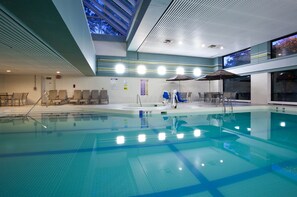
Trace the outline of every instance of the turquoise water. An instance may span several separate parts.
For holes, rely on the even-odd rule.
[[[148,115],[138,116],[86,113],[82,114],[76,113],[45,114],[35,115],[31,118],[10,117],[0,118],[0,196],[14,196],[18,197],[33,196],[98,196],[102,197],[137,196],[284,196],[297,196],[297,115],[279,112],[267,111],[226,114],[199,114],[170,116],[164,115]]]

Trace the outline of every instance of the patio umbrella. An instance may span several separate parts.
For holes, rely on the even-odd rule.
[[[210,87],[210,81],[213,80],[218,80],[234,78],[241,76],[234,73],[224,70],[218,70],[214,72],[206,75],[204,75],[196,79],[198,81],[207,81],[208,79],[209,83],[209,89]]]
[[[168,81],[179,81],[179,90],[180,88],[180,81],[192,80],[195,78],[185,75],[181,75],[179,74],[175,76],[165,80]]]

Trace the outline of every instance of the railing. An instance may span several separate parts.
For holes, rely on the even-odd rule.
[[[37,104],[43,97],[43,96],[47,94],[46,90],[41,96],[35,103],[31,108],[24,116],[27,117],[28,115],[33,109]]]
[[[233,104],[231,98],[223,97],[222,100],[223,108],[223,112],[226,113],[226,105],[229,104],[231,113],[233,112]]]
[[[141,108],[142,106],[141,99],[139,94],[137,94],[136,104],[137,103],[138,104],[139,102]]]

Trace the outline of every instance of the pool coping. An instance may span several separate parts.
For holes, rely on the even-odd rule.
[[[137,115],[141,113],[144,115],[148,114],[152,114],[171,115],[176,114],[183,115],[200,113],[223,113],[223,106],[200,106],[196,103],[192,103],[190,104],[180,105],[175,109],[168,106],[161,108],[141,108],[139,107],[130,109],[126,107],[130,104],[120,104],[98,105],[76,105],[42,106],[36,106],[30,114],[53,113],[87,113],[91,112],[96,113],[105,113],[120,114]],[[288,113],[293,112],[297,112],[297,106],[271,105],[246,105],[244,106],[234,106],[232,112],[230,106],[226,107],[226,113],[232,113],[243,112],[259,110],[274,110],[280,112],[284,112]],[[7,107],[0,107],[0,116],[17,115],[25,115],[29,111],[32,106],[28,105],[29,106]]]

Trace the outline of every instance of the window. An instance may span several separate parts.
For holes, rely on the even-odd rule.
[[[271,101],[276,101],[297,102],[297,88],[296,90],[297,84],[297,70],[291,70],[287,71],[283,71],[275,72],[271,73]]]
[[[226,79],[224,81],[223,86],[224,92],[236,92],[236,99],[241,100],[250,100],[251,98],[250,92],[251,86],[250,75],[246,76],[241,76],[236,78]]]
[[[297,53],[297,35],[295,32],[295,34],[280,38],[281,39],[273,40],[271,43],[271,58],[274,58],[286,56],[290,55],[295,54]]]
[[[244,65],[245,64],[249,64],[251,61],[250,51],[251,49],[249,48],[241,51],[240,51],[224,56],[223,57],[223,68],[228,68],[236,66]]]

